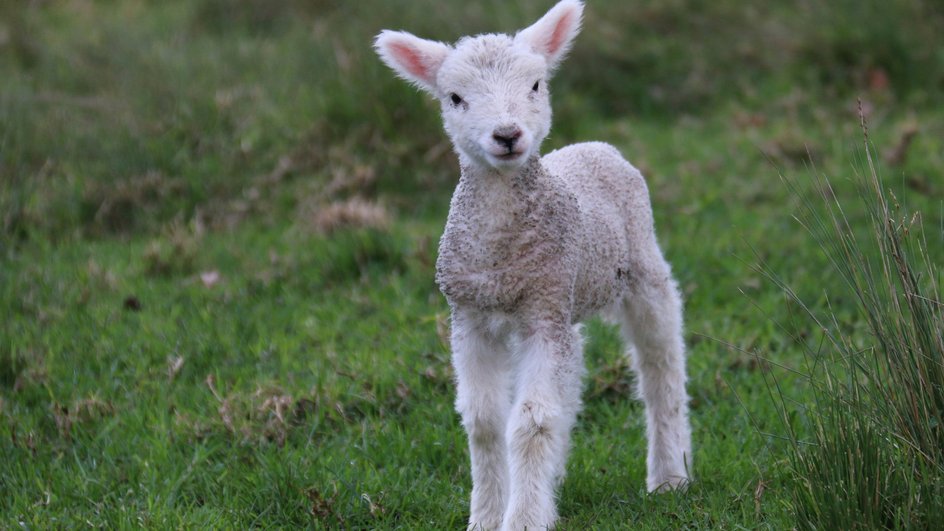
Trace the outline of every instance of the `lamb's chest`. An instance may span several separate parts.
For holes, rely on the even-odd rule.
[[[514,254],[514,250],[509,242],[499,240],[488,243],[482,241],[481,234],[476,235],[447,230],[441,242],[437,264],[436,280],[442,293],[454,304],[469,305],[477,308],[508,311],[514,308],[527,281],[528,274],[509,263],[509,257]]]
[[[453,304],[468,305],[485,310],[512,311],[527,301],[536,301],[547,296],[555,297],[567,291],[573,269],[563,265],[572,234],[568,222],[575,218],[577,205],[573,197],[548,190],[547,183],[532,181],[527,183],[479,182],[472,183],[461,181],[453,198],[445,231],[440,243],[436,280],[442,292]]]

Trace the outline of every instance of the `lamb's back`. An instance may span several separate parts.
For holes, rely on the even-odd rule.
[[[651,210],[647,186],[640,172],[621,156],[619,151],[611,145],[599,141],[571,145],[549,153],[541,159],[547,171],[561,179],[576,198],[579,206],[581,223],[576,229],[582,262],[577,280],[577,314],[590,314],[619,299],[626,287],[635,262],[634,257],[643,242],[654,237]]]
[[[549,153],[542,158],[542,162],[547,170],[563,179],[578,197],[603,209],[613,208],[622,213],[639,209],[650,210],[648,192],[645,181],[639,170],[627,161],[616,148],[609,144],[601,142],[587,142],[567,146]]]

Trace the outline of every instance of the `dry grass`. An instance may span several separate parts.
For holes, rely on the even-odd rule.
[[[342,228],[367,228],[383,230],[389,227],[391,222],[391,216],[385,207],[379,202],[356,197],[346,200],[328,204],[316,209],[312,221],[313,228],[318,232],[324,234],[330,234]]]

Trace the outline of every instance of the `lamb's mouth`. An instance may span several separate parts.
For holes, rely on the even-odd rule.
[[[492,155],[496,158],[500,160],[507,161],[514,160],[522,156],[524,152],[522,151],[510,151],[503,154],[496,155]]]

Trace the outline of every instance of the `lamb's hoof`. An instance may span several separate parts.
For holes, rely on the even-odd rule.
[[[650,493],[664,493],[674,491],[685,492],[692,481],[686,476],[669,476],[667,477],[654,479],[647,481],[647,488]]]
[[[545,518],[541,519],[523,518],[513,518],[506,520],[501,528],[502,531],[546,531],[555,529],[556,517],[551,519]],[[546,522],[541,524],[535,524],[534,521],[541,522]]]
[[[467,531],[496,531],[500,529],[502,524],[501,518],[480,518],[476,517],[470,519],[467,527]]]
[[[555,526],[552,522],[551,524],[539,525],[524,525],[518,526],[510,525],[502,527],[502,531],[553,531],[555,528]]]

